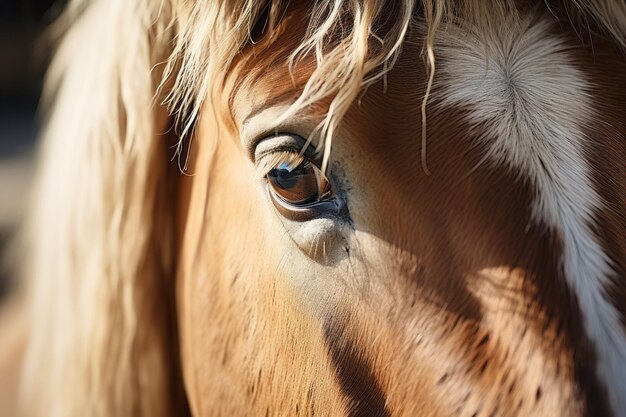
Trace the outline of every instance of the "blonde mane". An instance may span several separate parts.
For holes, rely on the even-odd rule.
[[[30,250],[26,271],[31,297],[30,335],[22,386],[24,412],[49,416],[167,416],[187,413],[178,361],[173,293],[176,262],[173,193],[177,167],[171,168],[172,147],[194,131],[204,101],[219,103],[224,80],[234,60],[249,41],[252,28],[268,6],[270,34],[287,7],[288,0],[257,1],[231,0],[188,1],[178,0],[74,0],[59,23],[62,38],[47,77],[45,99],[49,114],[43,138],[36,191],[28,231]],[[515,11],[514,1],[391,0],[318,0],[311,5],[309,31],[291,57],[294,67],[303,56],[313,56],[318,64],[300,96],[284,115],[286,119],[324,98],[331,98],[327,114],[319,129],[327,163],[334,133],[351,104],[367,86],[380,80],[392,68],[407,33],[418,19],[425,26],[424,53],[431,85],[435,71],[434,37],[447,24],[489,25],[488,16]],[[594,27],[626,49],[626,4],[609,0],[563,1],[576,28]],[[377,17],[392,10],[397,18],[381,32],[376,26]],[[424,16],[416,18],[418,7]]]

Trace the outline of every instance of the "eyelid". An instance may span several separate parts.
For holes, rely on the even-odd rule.
[[[257,172],[260,177],[266,175],[271,169],[275,168],[281,163],[286,163],[290,165],[296,166],[305,161],[309,161],[319,168],[320,164],[320,156],[313,145],[309,143],[307,147],[303,150],[307,140],[301,136],[293,133],[278,133],[264,138],[256,142],[256,144],[253,157]]]

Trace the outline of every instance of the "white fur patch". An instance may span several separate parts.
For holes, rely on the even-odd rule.
[[[550,32],[550,22],[546,19],[522,22],[507,21],[482,40],[469,31],[451,28],[441,35],[435,49],[439,59],[435,78],[440,80],[435,99],[438,106],[454,105],[469,109],[469,121],[487,132],[483,138],[490,159],[495,163],[509,166],[532,183],[537,193],[533,209],[534,220],[547,226],[561,237],[563,244],[563,268],[568,285],[577,296],[584,320],[584,327],[598,354],[597,374],[608,390],[611,404],[616,416],[626,416],[626,340],[617,311],[607,298],[605,291],[608,280],[613,273],[610,260],[603,250],[591,228],[602,203],[590,180],[590,168],[584,156],[585,138],[582,127],[595,119],[588,83],[583,73],[575,65],[564,40]]]

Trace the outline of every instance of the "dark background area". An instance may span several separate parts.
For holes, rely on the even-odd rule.
[[[59,14],[65,1],[55,0],[0,0],[0,298],[3,298],[15,282],[9,266],[14,258],[8,250],[10,241],[21,220],[21,216],[27,208],[27,201],[32,173],[32,159],[39,127],[37,109],[44,71],[52,50],[46,41],[45,30]]]

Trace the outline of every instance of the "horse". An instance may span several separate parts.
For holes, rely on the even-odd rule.
[[[265,0],[72,0],[52,32],[57,45],[44,90],[46,122],[39,154],[38,178],[24,236],[28,315],[20,383],[23,415],[74,416],[626,416],[626,39],[626,4],[616,0]]]

